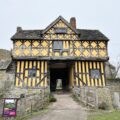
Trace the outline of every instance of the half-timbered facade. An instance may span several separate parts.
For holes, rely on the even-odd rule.
[[[20,87],[25,87],[29,88],[30,87],[37,88],[46,87],[50,86],[51,90],[55,90],[56,88],[57,79],[61,79],[62,81],[62,87],[66,89],[67,88],[71,88],[75,86],[81,87],[82,86],[105,86],[105,75],[104,64],[108,59],[108,55],[107,48],[108,38],[98,30],[90,30],[80,29],[76,28],[76,22],[75,18],[71,18],[70,23],[66,21],[63,17],[59,16],[56,20],[49,25],[46,29],[42,30],[22,30],[22,28],[18,27],[16,32],[11,39],[12,39],[13,43],[13,47],[12,54],[13,58],[16,63],[16,67],[15,86]]]

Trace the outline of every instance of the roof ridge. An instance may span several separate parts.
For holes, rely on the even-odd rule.
[[[30,30],[25,29],[21,31],[43,31],[45,29],[28,29]]]
[[[45,29],[23,29],[25,30],[21,30],[24,31],[43,31]],[[81,29],[77,28],[76,30],[85,30],[88,31],[86,30],[91,31],[101,31],[98,29]]]
[[[86,30],[93,31],[99,31],[99,29],[81,29],[77,28],[77,30],[85,30],[88,31]]]
[[[23,29],[20,31],[43,31],[45,29]],[[98,29],[86,29],[82,28],[84,29],[77,28],[76,30],[83,30],[96,31],[101,31]]]

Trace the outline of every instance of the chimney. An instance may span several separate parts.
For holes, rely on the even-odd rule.
[[[71,18],[70,19],[70,23],[72,27],[76,29],[76,19],[77,18],[73,17]]]
[[[22,31],[22,27],[17,27],[17,32],[18,32]]]

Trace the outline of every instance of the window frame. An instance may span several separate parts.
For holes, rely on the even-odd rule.
[[[67,28],[55,28],[54,31],[55,29],[55,34],[67,34]]]
[[[63,49],[63,41],[56,40],[52,42],[54,43],[51,45],[53,45],[52,49],[54,50],[52,51],[62,51]],[[54,45],[55,42],[61,42],[61,43],[61,45],[59,45],[60,43],[58,43],[58,45],[57,46],[62,46],[62,48],[59,47],[57,48],[53,47],[56,45]]]
[[[26,69],[28,70],[28,76],[29,78],[33,78],[37,76],[37,71],[36,67],[34,67],[30,69]],[[31,72],[31,73],[30,74],[30,72]],[[33,72],[33,73],[32,74],[32,72]]]
[[[93,79],[101,79],[101,74],[100,69],[90,69],[89,74],[90,72],[90,78]],[[96,76],[95,74],[95,70],[96,71],[98,72]],[[94,74],[91,72],[94,71]],[[93,74],[93,75],[92,76],[92,74]],[[99,74],[99,75],[98,76],[98,74]],[[94,76],[94,77],[93,78],[93,76]]]

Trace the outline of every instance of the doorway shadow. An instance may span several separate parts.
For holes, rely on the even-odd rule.
[[[61,91],[67,91],[69,88],[69,72],[68,68],[51,68],[50,71],[50,88],[51,92],[59,91],[63,90]],[[57,80],[58,82],[60,78],[61,82],[61,89],[57,89]]]

